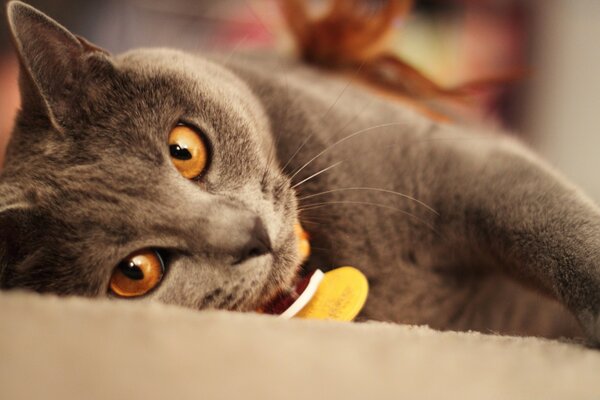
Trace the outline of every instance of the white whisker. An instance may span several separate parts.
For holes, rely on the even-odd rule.
[[[223,61],[223,64],[228,65],[230,60],[233,56],[239,49],[239,48],[248,40],[249,36],[248,34],[243,37],[237,42]]]
[[[292,179],[312,162],[336,146],[360,134],[372,131],[372,130],[386,127],[403,125],[404,123],[397,122],[395,123],[389,123],[381,124],[367,128],[362,129],[354,132],[337,141],[323,150],[307,162],[296,171],[289,179]]]
[[[254,18],[261,26],[272,38],[276,37],[271,29],[270,30],[264,22],[262,18],[260,18],[258,14],[252,5],[249,0],[244,0],[245,5],[250,12]]]
[[[315,173],[296,184],[290,188],[294,189],[302,184],[327,171],[341,164],[344,161],[340,161],[334,164]]]
[[[281,168],[281,169],[283,172],[286,168],[299,152],[307,143],[314,135],[314,133],[313,133],[306,138],[288,160],[285,165]]]
[[[355,73],[349,80],[340,93],[337,97],[333,104],[329,107],[325,114],[320,118],[322,122],[325,118],[333,108],[356,77],[364,65],[364,62],[360,64],[360,65]],[[301,150],[310,140],[315,134],[314,132],[304,140],[299,147],[292,155],[281,169],[284,172],[286,168],[295,157]],[[341,128],[336,131],[336,134],[342,132],[349,125],[359,117],[359,116],[369,107],[365,106],[349,120]],[[373,100],[372,99],[368,101],[367,105],[371,104]]]
[[[332,104],[321,118],[323,120],[335,106],[341,98],[350,85],[351,85],[358,75],[364,66],[365,62],[364,60],[359,66],[356,71],[343,88],[342,90]]]
[[[277,158],[276,154],[280,140],[282,135],[281,130],[278,130],[275,141],[271,147],[265,168],[265,170],[261,181],[261,185],[264,185],[269,169],[269,168]],[[285,89],[288,95],[291,93],[291,90],[287,74],[283,74],[283,77]],[[280,58],[278,61],[278,66],[281,71],[283,71],[284,67],[283,61]],[[280,170],[283,171],[283,168]]]
[[[341,188],[329,190],[318,193],[305,196],[298,198],[298,201],[306,200],[307,199],[316,197],[327,194],[336,192],[353,190],[362,191],[372,191],[392,194],[415,202],[421,205],[437,215],[440,215],[437,211],[425,203],[411,196],[404,194],[400,192],[380,188],[364,187],[349,187],[347,188]]]
[[[358,201],[332,201],[330,202],[326,202],[310,204],[298,209],[299,212],[303,212],[312,210],[320,208],[331,205],[363,205],[374,206],[383,209],[394,211],[408,216],[420,222],[437,234],[440,234],[435,228],[426,221],[411,213],[405,210],[396,207],[384,205],[378,203]]]

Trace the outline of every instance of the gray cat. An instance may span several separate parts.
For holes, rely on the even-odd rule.
[[[324,269],[354,264],[367,275],[372,290],[361,318],[429,325],[436,328],[577,337],[580,327],[593,342],[600,342],[600,209],[518,142],[499,132],[435,122],[400,104],[380,97],[295,62],[262,55],[206,58],[169,49],[144,49],[113,56],[76,36],[40,12],[18,1],[8,4],[8,19],[21,62],[21,91],[23,101],[0,180],[0,284],[3,289],[22,288],[59,294],[161,301],[197,309],[216,308],[243,311],[255,311],[294,283],[300,259],[294,227],[298,219],[310,234],[313,251],[308,263]]]

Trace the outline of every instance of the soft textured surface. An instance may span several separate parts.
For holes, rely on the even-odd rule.
[[[476,333],[440,333],[427,328],[376,323],[358,324],[288,320],[265,316],[219,312],[199,312],[156,304],[118,301],[92,301],[84,299],[62,299],[22,293],[0,294],[1,323],[0,328],[0,397],[4,399],[96,399],[121,398],[228,399],[239,398],[254,399],[365,398],[416,399],[600,399],[600,352],[573,345],[538,339],[493,336]]]

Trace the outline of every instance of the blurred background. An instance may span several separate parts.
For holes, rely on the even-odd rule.
[[[528,74],[512,84],[491,86],[469,106],[468,115],[505,127],[520,137],[566,175],[581,186],[600,204],[600,155],[600,25],[600,0],[416,0],[413,12],[406,18],[397,22],[398,28],[392,39],[393,50],[437,83],[448,86],[503,74],[514,69],[526,70]],[[157,0],[29,0],[31,4],[63,23],[66,27],[114,53],[142,46],[167,46],[196,51],[233,51],[244,48],[272,48],[285,53],[293,52],[293,45],[279,14],[276,0]],[[0,163],[19,101],[16,82],[17,66],[11,48],[4,15],[0,27]],[[311,0],[315,7],[325,6],[328,0]]]

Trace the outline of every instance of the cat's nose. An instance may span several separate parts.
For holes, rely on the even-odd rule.
[[[240,246],[237,250],[234,251],[236,259],[235,264],[239,264],[251,258],[267,254],[273,251],[270,239],[265,227],[260,218],[256,218],[250,232],[250,237],[248,241]]]

